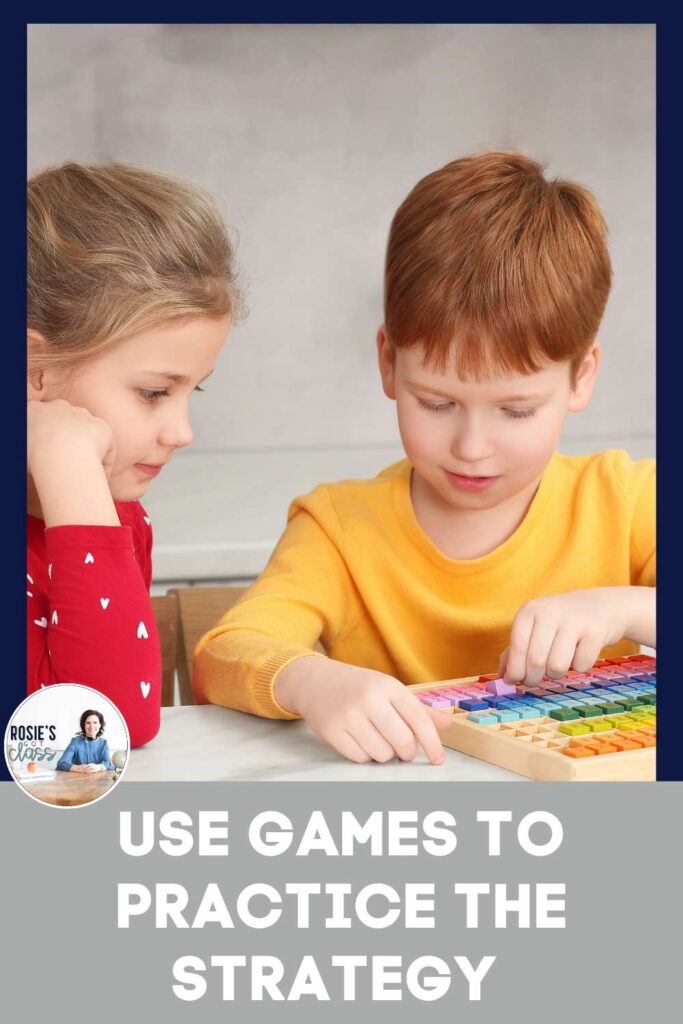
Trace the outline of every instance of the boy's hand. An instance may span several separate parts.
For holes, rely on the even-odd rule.
[[[544,676],[563,676],[570,668],[580,672],[588,671],[598,658],[602,649],[626,638],[655,647],[654,612],[655,593],[653,588],[624,586],[592,588],[531,600],[520,609],[513,621],[510,644],[501,657],[499,671],[508,683],[524,682],[536,686]]]
[[[275,697],[282,707],[303,716],[315,733],[347,758],[357,763],[366,763],[370,761],[387,762],[397,757],[405,761],[413,761],[421,747],[432,764],[441,764],[444,759],[443,747],[437,729],[445,727],[453,720],[448,713],[426,707],[398,680],[383,673],[348,665],[323,657],[301,657],[280,671],[275,684]]]

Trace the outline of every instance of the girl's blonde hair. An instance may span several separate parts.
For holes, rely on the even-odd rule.
[[[166,175],[122,163],[87,165],[70,162],[41,171],[30,179],[28,187],[28,327],[49,341],[49,351],[29,358],[29,370],[34,363],[68,370],[119,342],[171,320],[229,315],[233,321],[240,313],[233,248],[220,213],[210,196],[194,185]]]

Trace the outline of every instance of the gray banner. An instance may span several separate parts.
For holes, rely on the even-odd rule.
[[[352,1020],[353,1015],[392,1022],[472,1020],[492,1023],[501,1012],[526,1023],[608,1019],[624,1023],[669,1019],[678,1002],[681,904],[682,784],[542,784],[514,787],[492,784],[325,785],[312,783],[153,784],[122,782],[109,798],[87,807],[61,810],[32,802],[11,783],[0,784],[3,829],[5,962],[4,1017],[9,1020],[41,1008],[60,1020],[69,1011],[90,1013],[99,1024],[154,1019],[201,1022],[222,1019],[292,1022]],[[505,811],[497,856],[494,826],[476,817]]]

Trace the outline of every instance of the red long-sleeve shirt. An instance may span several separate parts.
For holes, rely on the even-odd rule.
[[[139,501],[115,503],[121,526],[68,525],[45,529],[44,520],[28,515],[27,534],[27,693],[52,683],[83,683],[101,692],[117,706],[128,725],[132,746],[140,746],[155,737],[160,725],[161,678],[160,646],[150,599],[152,534],[151,523]]]

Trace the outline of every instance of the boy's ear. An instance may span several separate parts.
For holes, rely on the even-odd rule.
[[[384,325],[381,325],[377,333],[376,339],[377,347],[378,361],[382,384],[385,395],[391,399],[395,399],[395,365],[394,358],[395,354],[387,336]]]
[[[572,388],[568,409],[569,412],[581,411],[586,407],[591,397],[598,374],[601,358],[601,346],[596,339],[577,370]]]

